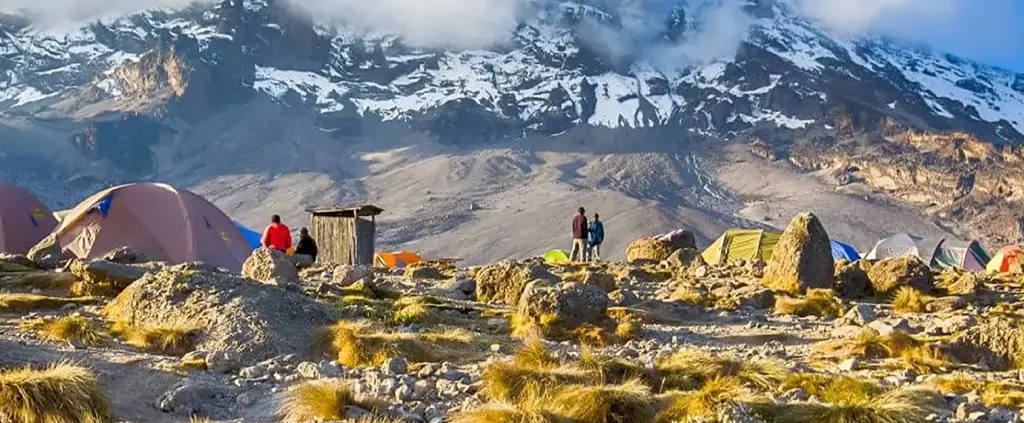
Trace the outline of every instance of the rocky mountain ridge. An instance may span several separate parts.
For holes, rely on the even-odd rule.
[[[706,0],[685,1],[670,11],[655,43],[663,54],[683,52],[668,67],[640,57],[612,58],[588,38],[588,27],[621,28],[620,16],[589,1],[550,2],[520,23],[506,45],[488,50],[450,51],[412,47],[396,35],[362,34],[345,27],[313,22],[275,0],[226,0],[214,6],[149,11],[60,33],[41,33],[23,19],[7,16],[0,19],[0,111],[6,119],[0,158],[20,178],[77,174],[88,168],[92,184],[164,174],[176,161],[154,157],[197,127],[208,126],[231,108],[269,101],[281,110],[312,115],[314,130],[339,140],[369,136],[380,125],[396,126],[446,145],[469,146],[536,135],[555,136],[584,126],[613,131],[655,131],[669,143],[693,140],[750,140],[765,158],[786,159],[806,170],[832,169],[841,183],[856,182],[954,225],[966,223],[972,233],[998,243],[1020,238],[1017,188],[1024,183],[1014,168],[1024,137],[1024,76],[952,56],[907,48],[881,38],[834,38],[782,0],[746,0],[739,5],[752,22],[734,56],[700,63],[687,61],[687,43],[706,29],[702,17],[721,2]],[[59,158],[25,146],[25,139],[42,131],[66,150]],[[60,169],[38,173],[40,162]]]

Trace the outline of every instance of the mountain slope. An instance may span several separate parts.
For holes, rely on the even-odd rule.
[[[349,28],[313,23],[277,2],[227,0],[215,6],[153,11],[90,25],[69,33],[42,33],[16,17],[0,18],[0,177],[24,182],[57,204],[67,205],[96,187],[122,181],[154,178],[191,186],[255,226],[267,213],[327,202],[377,201],[392,209],[385,245],[421,242],[424,249],[441,254],[503,256],[550,248],[552,233],[577,202],[598,203],[622,230],[622,239],[689,224],[708,238],[728,224],[782,224],[787,216],[757,217],[750,202],[819,206],[781,190],[772,198],[752,198],[744,171],[717,171],[739,157],[729,143],[747,143],[759,157],[791,162],[790,169],[777,162],[777,178],[797,178],[793,172],[815,172],[813,181],[791,183],[825,194],[838,184],[872,201],[826,194],[830,201],[856,201],[862,213],[893,213],[893,222],[864,222],[839,234],[867,248],[867,235],[906,228],[921,232],[950,230],[1000,243],[1020,237],[1017,188],[1024,180],[1013,170],[1024,138],[1024,76],[949,56],[905,48],[884,39],[836,39],[800,16],[786,0],[752,0],[740,4],[750,22],[733,56],[693,63],[694,50],[707,29],[706,15],[723,4],[712,0],[682,1],[652,33],[652,51],[614,58],[594,37],[593,28],[622,29],[617,13],[586,2],[549,2],[521,22],[507,45],[489,50],[451,51],[411,47],[396,35],[362,35]],[[516,229],[535,225],[544,237],[528,236]],[[921,176],[948,173],[954,180]]]

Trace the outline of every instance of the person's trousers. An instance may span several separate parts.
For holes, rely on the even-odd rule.
[[[570,260],[574,262],[580,262],[586,260],[587,250],[587,244],[584,239],[574,238],[572,248],[570,255]]]
[[[588,261],[600,261],[601,259],[600,254],[600,250],[601,244],[593,244],[590,245]]]

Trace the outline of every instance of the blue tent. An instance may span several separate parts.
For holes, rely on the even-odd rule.
[[[852,262],[860,259],[861,258],[859,254],[853,246],[834,240],[830,240],[832,255],[833,259],[836,260],[844,259]]]
[[[237,221],[233,221],[235,225],[240,231],[245,239],[247,244],[253,249],[259,248],[261,240],[262,235],[258,232],[252,230]]]

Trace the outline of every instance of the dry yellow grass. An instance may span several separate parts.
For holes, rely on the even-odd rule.
[[[780,296],[776,298],[774,310],[776,314],[785,314],[801,316],[837,317],[843,313],[844,309],[841,301],[835,296],[833,291],[829,289],[808,289],[804,298],[797,298],[784,296]]]
[[[892,303],[893,311],[900,313],[920,313],[925,311],[930,298],[913,287],[905,286],[898,289],[893,296]]]
[[[0,311],[5,311],[18,312],[45,309],[55,309],[70,304],[84,305],[93,303],[96,300],[90,297],[78,298],[68,298],[54,297],[42,295],[17,293],[0,293]]]
[[[429,362],[458,361],[481,354],[481,347],[473,334],[463,330],[450,330],[428,333],[398,333],[376,330],[367,324],[353,323],[342,321],[332,326],[322,329],[317,335],[316,346],[330,348],[338,357],[339,362],[349,367],[372,366],[379,365],[388,359],[394,357],[401,357],[411,362]]]
[[[281,407],[280,413],[287,421],[302,422],[320,422],[344,420],[346,416],[346,408],[352,406],[363,408],[371,412],[374,407],[358,400],[354,391],[349,385],[342,382],[330,381],[315,381],[304,383],[294,387],[288,393]]]
[[[481,375],[482,391],[487,398],[493,401],[502,401],[518,403],[525,397],[524,392],[528,392],[528,387],[533,387],[541,391],[548,392],[560,386],[579,384],[596,383],[599,378],[595,372],[569,366],[553,367],[533,367],[523,366],[508,362],[495,362],[485,367]]]
[[[77,281],[77,277],[69,272],[29,272],[27,273],[16,274],[15,278],[7,285],[13,288],[30,288],[43,290],[66,291],[70,290],[73,284]]]
[[[656,420],[660,422],[701,421],[713,421],[719,408],[724,404],[738,402],[748,397],[749,393],[744,386],[744,382],[734,377],[711,378],[698,390],[687,392],[672,392],[661,396],[660,400],[662,404]]]
[[[639,381],[635,380],[618,385],[567,386],[557,389],[547,407],[551,413],[565,420],[577,423],[634,422],[638,423],[653,422],[656,412],[653,398],[648,387]]]
[[[620,384],[630,380],[640,380],[653,389],[661,389],[662,379],[658,371],[632,362],[612,357],[604,357],[595,355],[589,348],[583,348],[579,362],[580,368],[590,371],[597,372],[599,376],[599,382],[603,384]]]
[[[100,345],[103,341],[102,329],[91,320],[79,315],[71,315],[49,320],[40,319],[31,321],[22,325],[22,329],[34,331],[40,339],[57,342],[79,342],[89,345]]]
[[[515,405],[504,403],[490,403],[474,409],[456,414],[451,420],[451,423],[558,423],[561,421],[554,417],[540,412],[533,412],[525,411]]]
[[[117,322],[112,326],[112,331],[124,338],[125,343],[139,349],[156,353],[180,356],[190,352],[195,346],[200,330],[190,326],[141,327],[129,325],[123,322]]]
[[[866,397],[859,392],[840,389],[831,389],[823,394],[823,403],[791,403],[778,412],[775,423],[910,423],[926,421],[928,415],[939,411],[939,398],[934,392],[920,389],[901,389]]]
[[[0,421],[24,423],[99,423],[111,421],[107,405],[96,376],[86,368],[66,363],[60,363],[40,370],[30,368],[0,371]]]
[[[616,327],[615,335],[620,342],[639,339],[642,337],[643,331],[643,325],[640,321],[631,319],[619,321]]]
[[[683,285],[676,289],[671,296],[670,300],[686,304],[697,306],[706,306],[709,302],[707,295],[696,289],[688,286]]]
[[[1024,385],[1018,383],[980,380],[972,378],[964,374],[936,377],[928,383],[944,394],[960,395],[972,392],[980,393],[982,402],[989,407],[1024,408]]]
[[[556,367],[560,364],[547,347],[543,340],[539,337],[532,337],[525,340],[522,345],[516,352],[513,357],[514,363],[519,366],[535,368],[551,368]]]
[[[665,389],[698,389],[710,380],[721,378],[733,377],[745,384],[760,390],[772,390],[777,388],[785,373],[779,365],[768,361],[743,359],[730,356],[717,356],[701,350],[682,350],[671,356],[656,363],[656,368],[664,378]]]
[[[828,356],[839,358],[853,356],[858,356],[870,359],[898,359],[897,364],[923,372],[945,371],[955,365],[954,361],[944,353],[903,332],[895,332],[889,335],[883,336],[871,330],[864,330],[856,338],[822,343],[816,346],[817,350],[824,353]]]

